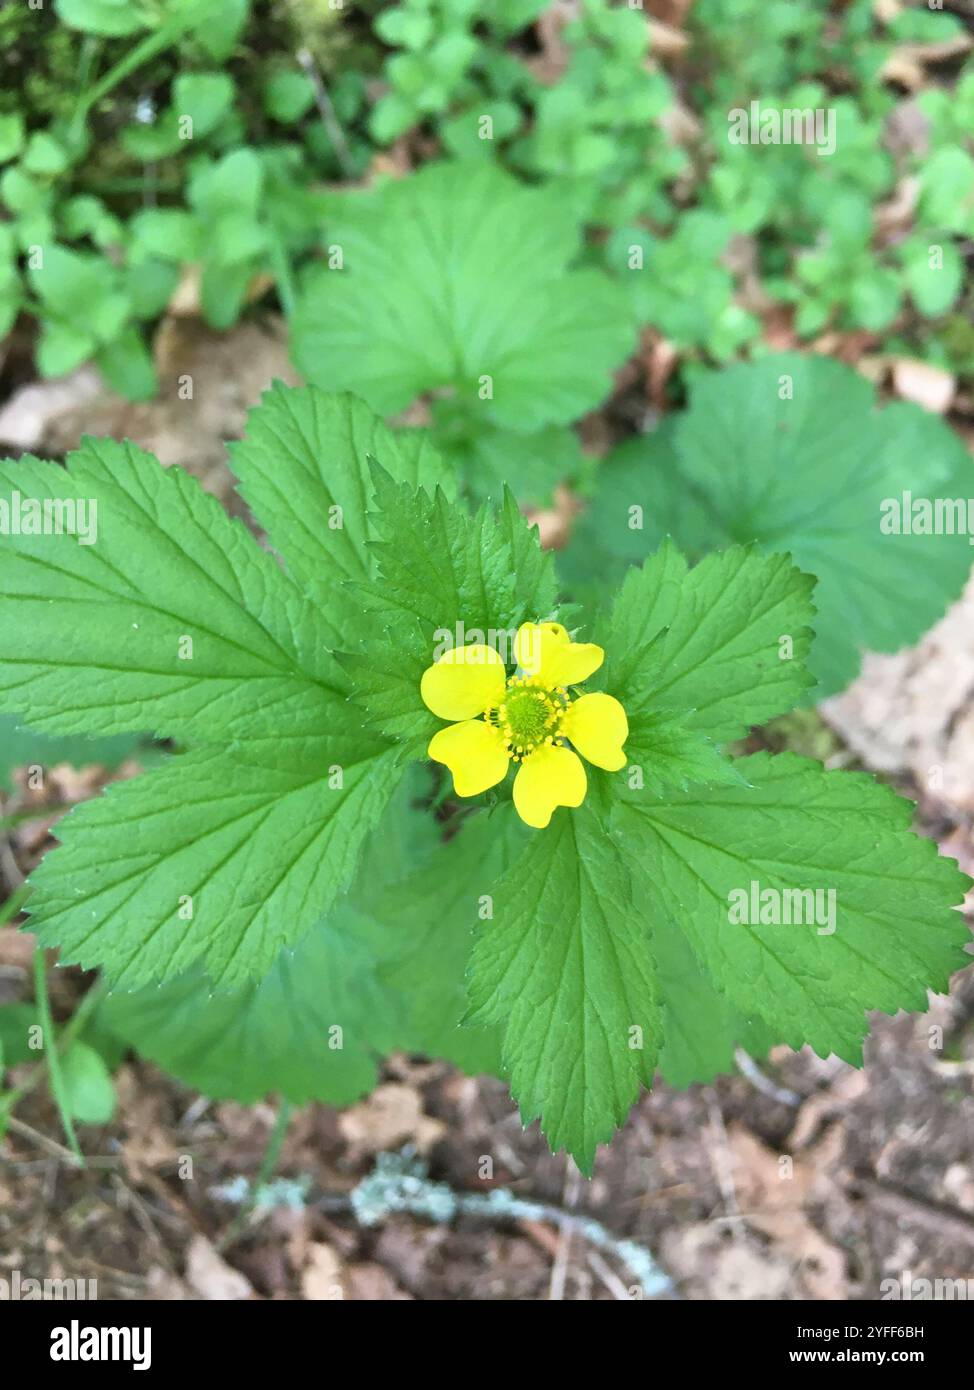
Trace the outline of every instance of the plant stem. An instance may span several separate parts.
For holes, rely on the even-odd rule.
[[[279,296],[286,318],[291,319],[295,306],[295,296],[292,272],[287,253],[280,238],[276,233],[271,233],[270,256]]]
[[[52,1051],[59,1056],[65,1052],[80,1032],[104,991],[104,980],[100,978],[86,994],[70,1019],[61,1032]],[[44,1058],[32,1071],[26,1080],[19,1086],[0,1097],[0,1102],[9,1112],[28,1094],[34,1090],[49,1070],[49,1051],[45,1049]]]
[[[52,1091],[59,1110],[68,1145],[82,1167],[84,1160],[67,1103],[67,1093],[59,1056],[47,984],[46,952],[38,945],[35,950],[34,961],[35,996],[45,1043],[45,1053]]]
[[[292,1112],[291,1104],[286,1099],[282,1099],[280,1106],[256,1180],[251,1185],[248,1197],[222,1239],[218,1242],[218,1248],[221,1252],[234,1243],[254,1209],[259,1192],[269,1180],[278,1162]]]
[[[131,74],[177,42],[194,23],[194,16],[184,13],[172,19],[153,33],[146,36],[112,67],[86,92],[82,94],[74,113],[72,124],[75,131],[84,122],[92,108]]]
[[[307,48],[302,48],[297,54],[298,61],[311,82],[314,91],[315,101],[324,126],[335,153],[340,168],[345,178],[353,178],[355,174],[354,161],[343,129],[338,119],[332,100],[312,55]]]
[[[29,896],[30,890],[25,882],[17,888],[0,908],[0,928],[15,919]]]

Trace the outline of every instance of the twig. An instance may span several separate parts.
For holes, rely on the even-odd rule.
[[[793,1108],[800,1106],[803,1098],[796,1092],[775,1082],[764,1073],[752,1057],[738,1046],[735,1050],[735,1060],[739,1070],[754,1086],[758,1090],[776,1102]]]
[[[7,1115],[6,1124],[10,1130],[33,1143],[51,1156],[62,1160],[74,1168],[84,1167],[83,1161],[69,1149],[12,1115]]]
[[[14,890],[22,888],[25,882],[25,877],[16,860],[5,825],[0,834],[0,865],[10,888]],[[2,816],[6,805],[5,799],[0,794],[0,816]]]
[[[739,1235],[741,1227],[741,1216],[733,1174],[733,1162],[724,1119],[715,1093],[712,1088],[708,1088],[706,1094],[711,1123],[717,1142],[710,1150],[711,1161],[724,1203],[727,1218],[730,1222],[735,1235]]]
[[[349,146],[335,110],[332,100],[311,52],[306,48],[301,48],[297,54],[298,61],[312,84],[316,105],[333,147],[343,174],[347,178],[353,178],[356,173]]]
[[[549,1287],[549,1301],[563,1301],[572,1235],[572,1228],[566,1224],[560,1228],[556,1254],[552,1266]],[[580,1172],[570,1159],[566,1159],[566,1176],[563,1191],[565,1206],[569,1209],[576,1208],[579,1192]]]
[[[643,1299],[672,1293],[672,1283],[646,1248],[632,1240],[616,1237],[594,1218],[573,1213],[547,1203],[517,1197],[502,1187],[484,1194],[455,1192],[446,1184],[430,1180],[424,1164],[407,1150],[400,1154],[380,1153],[373,1171],[348,1194],[325,1194],[313,1202],[315,1209],[351,1213],[362,1227],[370,1228],[380,1224],[396,1213],[407,1213],[439,1224],[449,1223],[461,1216],[498,1221],[543,1221],[577,1233],[592,1246],[624,1262],[634,1276]],[[226,1200],[241,1200],[243,1193],[236,1185],[212,1192]],[[272,1205],[258,1186],[249,1196],[250,1207]]]
[[[592,1250],[587,1253],[587,1263],[596,1274],[617,1301],[631,1301],[629,1290],[597,1251]]]

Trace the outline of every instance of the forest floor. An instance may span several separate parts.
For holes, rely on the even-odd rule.
[[[661,1085],[641,1099],[611,1150],[602,1151],[590,1182],[562,1155],[552,1158],[535,1125],[525,1132],[503,1084],[467,1078],[443,1064],[395,1055],[373,1096],[344,1112],[313,1104],[293,1115],[275,1171],[303,1200],[243,1215],[231,1197],[260,1170],[275,1120],[274,1107],[211,1102],[141,1061],[125,1061],[116,1074],[118,1107],[111,1125],[80,1131],[88,1165],[80,1171],[62,1145],[56,1110],[40,1088],[22,1103],[0,1153],[0,1278],[19,1268],[38,1276],[96,1279],[102,1299],[551,1299],[626,1298],[634,1279],[620,1258],[551,1220],[463,1217],[448,1223],[399,1214],[365,1230],[339,1200],[373,1170],[377,1155],[409,1148],[425,1158],[432,1177],[461,1194],[500,1188],[600,1222],[611,1234],[645,1245],[671,1284],[663,1298],[852,1299],[880,1297],[884,1280],[974,1277],[974,966],[922,1016],[875,1017],[864,1070],[781,1048],[759,1069],[744,1058],[742,1074],[680,1093]],[[910,652],[868,659],[860,681],[820,711],[823,721],[784,729],[788,742],[814,737],[832,762],[869,767],[917,802],[917,826],[974,873],[974,586],[938,626]],[[131,437],[163,459],[188,465],[224,502],[231,499],[222,441],[241,433],[245,411],[273,377],[292,379],[280,330],[269,320],[218,338],[177,320],[157,352],[194,376],[194,403],[127,405],[103,394],[95,378],[81,371],[65,385],[24,387],[0,412],[0,445],[58,456],[84,432]],[[52,842],[50,810],[0,837],[0,869],[8,893]],[[11,927],[0,930],[0,1002],[30,996],[32,937]],[[61,769],[52,777],[56,801],[66,806],[97,791],[102,774]],[[54,1013],[69,1015],[88,981],[69,969],[54,974]],[[13,813],[27,804],[21,791],[4,808]],[[559,519],[545,517],[545,529],[557,535]]]

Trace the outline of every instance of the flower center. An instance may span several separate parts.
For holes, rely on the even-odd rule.
[[[550,689],[540,684],[537,677],[516,676],[508,680],[504,699],[496,709],[488,709],[485,713],[486,722],[500,729],[510,756],[518,762],[544,744],[551,744],[559,734],[564,715],[571,702],[563,688]]]

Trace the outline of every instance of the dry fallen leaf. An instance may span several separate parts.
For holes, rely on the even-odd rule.
[[[423,1114],[421,1095],[413,1088],[405,1084],[389,1083],[380,1086],[367,1098],[341,1115],[338,1124],[346,1140],[360,1153],[370,1154],[394,1149],[407,1142],[412,1142],[420,1153],[425,1153],[442,1137],[446,1128],[444,1124]]]
[[[326,1243],[319,1242],[308,1245],[305,1264],[301,1274],[302,1298],[311,1301],[334,1301],[344,1298],[343,1265],[335,1250]]]
[[[825,1165],[810,1156],[797,1157],[773,1152],[740,1124],[728,1127],[728,1140],[734,1166],[734,1183],[742,1213],[748,1224],[771,1238],[798,1267],[798,1271],[809,1297],[818,1300],[840,1300],[847,1297],[844,1254],[828,1241],[811,1222],[804,1208],[814,1189],[824,1196],[831,1184]]]
[[[360,1301],[406,1301],[412,1299],[412,1295],[401,1288],[382,1265],[372,1262],[364,1262],[348,1266],[344,1274],[344,1283],[347,1291],[346,1296],[349,1300]]]
[[[950,407],[954,399],[957,383],[954,374],[941,367],[913,359],[899,358],[894,360],[892,368],[893,385],[899,396],[937,414],[944,414]]]
[[[35,382],[18,389],[0,410],[0,445],[27,450],[35,450],[41,445],[50,422],[66,412],[78,408],[83,409],[91,401],[103,394],[105,388],[97,370],[91,366],[84,366],[67,376],[53,380]]]
[[[198,1233],[192,1239],[188,1247],[185,1280],[200,1299],[215,1301],[238,1301],[254,1298],[254,1290],[245,1276],[226,1262],[206,1237]]]

